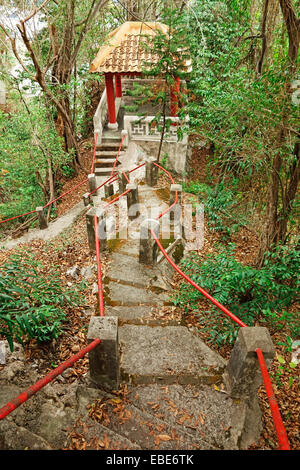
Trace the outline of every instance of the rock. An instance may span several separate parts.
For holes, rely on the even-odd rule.
[[[79,268],[78,265],[76,265],[66,271],[66,274],[71,276],[72,278],[77,279],[78,277],[79,272]]]
[[[2,365],[6,364],[6,350],[5,343],[4,341],[0,341],[0,365]]]
[[[97,295],[98,293],[98,287],[97,283],[93,283],[93,288],[92,293],[93,295]]]
[[[53,450],[49,444],[46,440],[39,436],[24,428],[13,423],[13,422],[4,421],[1,423],[0,434],[0,450]]]
[[[95,266],[86,266],[88,267],[83,267],[80,272],[81,276],[86,280],[87,280],[91,279],[94,275],[95,270]]]
[[[9,381],[15,377],[18,373],[24,370],[24,365],[21,361],[17,361],[13,363],[7,363],[5,368],[4,369],[0,374],[0,379]]]
[[[73,372],[71,368],[66,369],[64,372],[62,372],[61,376],[65,379],[66,379],[70,378],[73,374]]]
[[[69,408],[63,409],[63,407],[59,407],[59,403],[52,404],[46,401],[41,408],[41,413],[34,425],[35,432],[57,449],[64,447],[68,434],[68,430],[71,430],[75,421],[76,417],[75,411]]]
[[[156,288],[160,290],[166,291],[170,291],[171,289],[171,287],[170,287],[162,276],[158,275],[159,276],[155,276],[154,278],[150,283],[153,288]]]
[[[300,340],[297,340],[292,343],[292,349],[291,362],[298,364],[300,360]]]
[[[84,315],[87,316],[92,316],[94,312],[94,309],[90,308],[86,308],[88,309],[84,309]]]

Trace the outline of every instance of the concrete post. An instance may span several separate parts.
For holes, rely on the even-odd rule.
[[[127,171],[123,172],[119,171],[118,174],[119,194],[120,193],[121,195],[124,191],[125,192],[128,182],[124,174],[124,172],[129,180],[129,172]]]
[[[39,221],[39,225],[40,229],[46,229],[48,226],[46,217],[44,212],[44,208],[39,206],[40,207],[36,207],[36,211],[38,216]]]
[[[244,327],[239,330],[238,336],[231,354],[225,373],[224,377],[227,383],[231,396],[235,398],[247,398],[257,393],[257,389],[262,384],[262,379],[259,364],[255,350],[259,347],[262,351],[268,367],[270,365],[275,354],[274,344],[266,327]]]
[[[123,147],[126,148],[128,147],[129,141],[128,135],[128,131],[124,129],[123,131],[122,129],[121,135],[121,139],[122,139],[124,135],[125,137],[123,141]]]
[[[89,193],[84,193],[82,197],[83,201],[85,207],[89,206],[91,203],[91,195],[90,197]]]
[[[127,194],[127,200],[128,216],[130,220],[132,220],[136,218],[140,215],[138,203],[138,186],[135,184],[127,184],[126,189],[131,191]]]
[[[99,241],[100,251],[105,251],[107,248],[107,228],[106,213],[103,211],[99,213],[97,213],[98,219],[98,235]]]
[[[147,161],[145,166],[146,168],[146,184],[149,186],[154,186],[157,184],[158,176],[158,167],[152,163],[156,160],[152,159],[149,161]]]
[[[153,219],[146,219],[141,223],[140,234],[139,263],[147,265],[153,265],[157,263],[157,252],[158,248],[156,243],[150,231],[152,229],[158,238],[159,236],[160,225],[159,222]]]
[[[95,173],[93,173],[88,175],[88,181],[90,192],[95,191],[96,187],[96,178]],[[97,192],[99,191],[97,191],[93,193],[93,196],[97,196]]]
[[[92,207],[86,214],[87,231],[89,248],[92,253],[96,251],[95,237],[95,233],[94,218],[96,214],[98,218],[98,230],[99,246],[101,251],[104,251],[107,247],[106,219],[106,215],[105,212],[98,214],[96,208]]]
[[[170,188],[170,206],[175,202],[176,194],[177,191],[177,203],[170,211],[170,220],[178,222],[180,219],[181,208],[182,190],[182,186],[178,184],[172,184]]]
[[[111,197],[114,193],[114,188],[112,183],[108,183],[104,185],[104,190],[105,198],[107,198]]]
[[[118,333],[118,321],[117,317],[105,317],[93,316],[90,320],[87,337],[89,343],[98,338],[101,340],[101,343],[92,350],[89,355],[90,378],[97,386],[111,390],[116,390],[119,385],[119,356]]]
[[[275,350],[268,330],[264,327],[241,327],[223,377],[227,390],[234,401],[235,405],[232,410],[232,415],[231,419],[232,427],[231,437],[240,449],[247,449],[250,445],[258,440],[262,431],[261,412],[258,400],[257,391],[262,382],[262,378],[256,352],[257,347],[262,350],[267,366],[269,367],[275,354]]]

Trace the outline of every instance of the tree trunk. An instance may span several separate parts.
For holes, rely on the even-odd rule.
[[[299,154],[300,142],[296,140],[292,160],[285,170],[288,175],[287,180],[286,189],[281,181],[281,171],[284,163],[281,154],[277,153],[274,158],[272,163],[271,176],[268,194],[267,204],[266,221],[264,232],[262,236],[260,250],[258,257],[258,266],[262,266],[264,262],[266,252],[270,250],[272,245],[281,242],[285,243],[289,218],[292,208],[292,204],[296,196],[300,175],[300,163]],[[279,0],[283,16],[285,21],[289,39],[288,62],[289,78],[285,85],[286,105],[283,112],[282,123],[278,138],[279,142],[279,147],[283,148],[288,135],[287,130],[289,120],[292,95],[292,81],[296,71],[296,62],[298,54],[300,37],[300,20],[296,18],[292,5],[290,0]],[[279,197],[281,191],[281,209],[279,209]]]

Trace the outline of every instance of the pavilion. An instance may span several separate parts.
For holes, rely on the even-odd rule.
[[[100,47],[98,54],[91,64],[90,68],[90,72],[99,73],[104,73],[107,100],[108,120],[108,129],[118,129],[117,119],[116,104],[115,99],[122,98],[122,77],[141,77],[147,63],[151,66],[158,62],[158,56],[148,47],[144,48],[145,38],[150,39],[159,31],[167,35],[169,30],[167,25],[157,22],[148,22],[128,21],[123,24],[113,31],[108,35],[104,45]],[[178,76],[175,79],[175,83],[170,90],[170,116],[176,116],[178,109],[178,96],[180,85],[180,80]]]

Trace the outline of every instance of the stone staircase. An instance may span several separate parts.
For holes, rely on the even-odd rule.
[[[105,130],[103,134],[102,141],[100,145],[96,147],[95,171],[94,171],[96,176],[110,176],[115,160],[117,154],[121,143],[121,132],[112,132]],[[125,152],[121,150],[119,157],[123,156]],[[118,160],[116,167],[121,164]]]
[[[170,296],[172,292],[171,277],[172,271],[165,260],[151,268],[141,265],[138,259],[139,241],[133,238],[119,241],[111,246],[110,261],[104,280],[104,298],[107,316],[117,316],[119,325],[120,371],[121,389],[109,392],[96,387],[87,373],[72,384],[66,383],[67,370],[53,383],[49,384],[0,423],[0,449],[54,449],[123,450],[127,449],[172,450],[197,450],[238,449],[244,421],[244,405],[231,399],[223,382],[223,377],[226,361],[203,342],[195,330],[186,327],[183,318],[164,315],[165,309],[171,309]],[[8,376],[0,376],[0,407],[37,379],[25,359],[11,356],[14,367],[14,386]],[[153,189],[143,185],[140,190],[140,202],[149,207],[154,204],[162,204],[162,210],[166,207]],[[136,227],[138,233],[141,220],[137,218]]]

